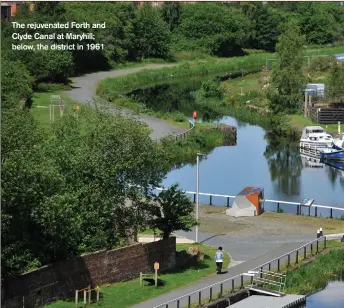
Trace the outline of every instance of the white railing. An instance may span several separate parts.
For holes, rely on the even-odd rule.
[[[319,205],[304,206],[299,202],[294,202],[278,200],[269,199],[265,199],[262,201],[270,203],[275,203],[277,206],[276,211],[279,212],[281,207],[279,206],[284,205],[292,205],[296,206],[296,214],[301,214],[302,208],[304,208],[308,209],[308,215],[311,216],[311,209],[314,209],[314,216],[318,216],[318,209],[325,209],[330,210],[329,218],[333,218],[333,210],[340,211],[344,216],[344,208],[332,207],[331,206]],[[236,196],[232,195],[228,195],[208,193],[204,193],[200,192],[199,195],[202,196],[209,196],[209,205],[213,205],[213,197],[216,197],[225,198],[227,202],[226,201],[226,206],[230,208],[230,200],[235,198]],[[193,202],[195,202],[197,193],[193,191],[185,191],[185,193],[189,195],[193,195]],[[158,188],[154,188],[154,190],[160,190],[158,191],[167,190],[159,187]]]
[[[194,130],[195,126],[193,122],[189,120],[190,128],[187,130],[183,132],[176,135],[174,135],[175,139],[176,140],[181,139],[185,139],[188,135],[190,132]]]

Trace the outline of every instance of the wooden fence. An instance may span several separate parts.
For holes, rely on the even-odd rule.
[[[339,120],[342,123],[344,123],[344,108],[311,108],[310,112],[311,116],[314,120],[315,121],[320,124],[337,124]]]

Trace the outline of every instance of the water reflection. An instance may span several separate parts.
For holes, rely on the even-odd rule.
[[[277,193],[281,193],[287,196],[298,195],[300,194],[300,190],[301,184],[300,178],[302,171],[303,166],[301,158],[297,146],[289,146],[289,144],[284,144],[272,143],[267,146],[264,155],[268,162],[270,173],[271,179],[275,184],[275,189]]]
[[[195,93],[202,85],[202,81],[214,79],[216,75],[209,75],[201,78],[187,79],[182,79],[175,83],[171,84],[162,84],[147,88],[139,88],[127,94],[131,98],[135,99],[138,103],[146,106],[157,112],[181,112],[187,116],[192,116],[193,111],[197,110],[199,119],[206,122],[219,120],[222,116],[205,104],[196,104]]]
[[[321,162],[319,158],[308,156],[300,151],[296,145],[275,143],[267,140],[265,132],[261,127],[249,124],[238,126],[238,121],[231,117],[225,117],[217,122],[239,127],[237,133],[237,145],[230,147],[219,147],[209,154],[206,160],[200,162],[200,192],[234,195],[238,193],[246,186],[256,186],[263,187],[267,199],[298,202],[305,198],[315,199],[315,204],[339,207],[344,207],[344,166],[338,163],[332,163],[333,167]],[[186,165],[179,169],[171,170],[163,184],[167,186],[179,181],[181,189],[192,191],[196,191],[196,167],[192,165]],[[287,213],[289,209],[284,209]]]
[[[182,111],[186,116],[191,116],[193,111],[197,109],[198,121],[209,121],[237,126],[237,145],[228,147],[224,146],[214,149],[205,160],[200,161],[200,192],[234,195],[238,193],[246,186],[258,186],[264,188],[266,198],[287,201],[299,202],[305,198],[315,199],[315,203],[335,207],[344,207],[344,163],[326,162],[321,162],[319,157],[314,157],[310,153],[300,152],[298,147],[287,142],[283,143],[274,142],[267,139],[265,131],[259,126],[241,122],[232,117],[226,117],[220,118],[204,105],[198,106],[194,97],[194,92],[198,90],[204,80],[214,78],[210,75],[200,79],[184,79],[177,83],[160,85],[145,89],[138,89],[129,94],[138,102],[157,111],[166,112]],[[167,186],[179,181],[181,189],[192,191],[196,191],[196,166],[191,164],[177,166],[169,173],[162,185]]]
[[[328,284],[328,285],[325,289],[315,294],[308,297],[307,296],[306,306],[304,307],[311,308],[343,308],[344,306],[344,282],[332,282]]]

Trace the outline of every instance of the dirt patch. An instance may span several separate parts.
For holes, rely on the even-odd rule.
[[[222,207],[205,205],[200,205],[200,221],[201,219],[200,231],[212,234],[227,234],[233,236],[251,236],[274,235],[299,236],[308,235],[315,235],[317,230],[321,227],[323,228],[324,234],[344,233],[344,220],[316,217],[311,217],[291,214],[266,212],[259,216],[251,217],[230,217],[225,214],[226,207]]]

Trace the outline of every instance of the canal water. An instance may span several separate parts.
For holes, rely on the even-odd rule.
[[[266,138],[265,130],[259,126],[241,122],[232,117],[217,118],[207,115],[208,119],[212,117],[212,122],[228,124],[237,127],[237,144],[233,146],[224,146],[215,148],[206,158],[200,161],[200,192],[217,194],[236,195],[247,186],[256,186],[264,188],[265,199],[299,202],[305,198],[315,199],[314,204],[344,208],[344,170],[337,169],[312,160],[301,153],[297,145],[285,144],[271,145]],[[201,81],[194,81],[172,85],[160,85],[153,88],[142,90],[137,90],[132,93],[136,100],[156,110],[167,111],[180,110],[190,117],[195,107],[192,93],[200,87]],[[178,182],[181,188],[188,191],[196,191],[196,164],[189,164],[169,172],[162,184],[166,187]],[[226,205],[226,200],[216,196],[213,200],[214,205]],[[280,206],[286,212],[292,212],[296,210],[296,206]],[[209,203],[209,197],[200,196],[200,203]],[[275,204],[265,203],[266,208],[272,207],[276,208]],[[202,110],[201,115],[205,115]]]
[[[306,304],[306,308],[344,308],[344,282],[330,282],[325,289],[317,293],[307,297]]]

